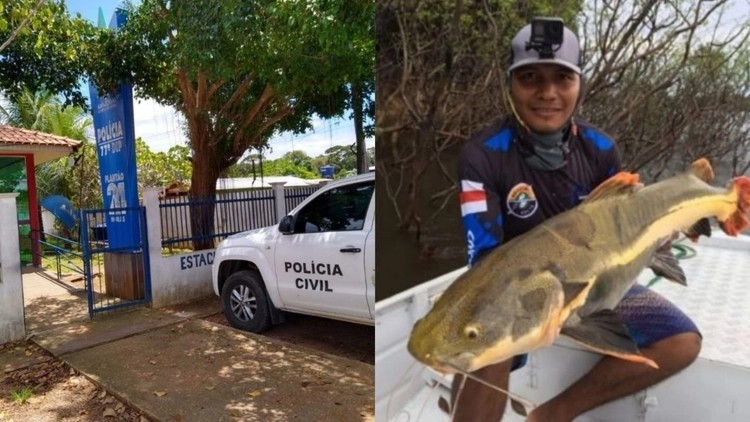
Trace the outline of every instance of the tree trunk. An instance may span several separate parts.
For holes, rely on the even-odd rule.
[[[189,193],[190,201],[190,223],[194,250],[215,249],[215,239],[214,234],[215,222],[214,217],[216,193],[216,182],[222,170],[218,164],[218,158],[214,149],[200,146],[194,141],[193,169]],[[208,143],[208,139],[201,139],[204,143]]]
[[[363,117],[364,113],[363,108],[363,101],[361,84],[357,83],[352,83],[352,106],[354,118],[356,145],[357,169],[358,174],[368,173],[368,167],[366,152],[366,146],[363,125]]]

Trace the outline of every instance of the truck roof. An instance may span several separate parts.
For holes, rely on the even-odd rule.
[[[329,183],[325,185],[326,187],[331,186],[335,186],[352,183],[357,181],[374,180],[375,176],[375,172],[369,172],[336,180]]]

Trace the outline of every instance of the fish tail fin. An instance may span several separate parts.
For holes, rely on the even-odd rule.
[[[720,226],[723,231],[731,236],[735,236],[740,232],[750,227],[749,215],[750,213],[750,177],[744,176],[740,176],[731,180],[729,184],[733,193],[737,196],[736,210],[727,218],[720,222]]]
[[[692,163],[689,170],[692,174],[707,183],[711,182],[714,178],[714,173],[711,165],[709,161],[705,158],[700,158]]]

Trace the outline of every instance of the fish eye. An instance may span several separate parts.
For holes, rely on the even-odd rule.
[[[467,327],[464,331],[465,335],[470,339],[474,339],[478,337],[479,333],[479,330],[475,327],[471,326],[473,327]]]

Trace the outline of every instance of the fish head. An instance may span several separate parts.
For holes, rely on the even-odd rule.
[[[524,271],[497,277],[500,281],[490,282],[474,279],[483,277],[482,273],[467,273],[444,292],[427,315],[414,324],[407,348],[417,360],[441,373],[470,372],[550,344],[560,331],[549,332],[550,322],[555,313],[554,301],[561,295],[549,282],[549,274],[532,275]]]

